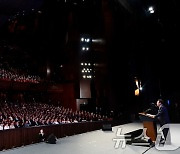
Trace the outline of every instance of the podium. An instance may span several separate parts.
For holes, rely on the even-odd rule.
[[[155,121],[155,119],[149,116],[148,115],[148,114],[143,113],[139,113],[139,117],[140,119],[143,123],[143,127],[146,128],[146,134],[145,135],[149,137],[152,141],[156,141],[157,133],[157,129]]]

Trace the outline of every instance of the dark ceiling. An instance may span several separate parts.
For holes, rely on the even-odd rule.
[[[75,30],[92,33],[93,34],[99,34],[99,36],[104,36],[101,33],[103,23],[98,11],[101,7],[101,0],[25,0],[0,0],[0,27],[1,47],[5,48],[6,52],[3,52],[4,59],[8,58],[10,62],[19,65],[25,63],[35,69],[39,64],[41,65],[45,64],[47,59],[57,64],[63,63],[67,60],[67,56],[64,52],[65,40],[67,33],[67,28],[71,28],[69,24],[70,20],[68,17],[70,12],[74,12],[74,16],[76,20],[73,24]],[[177,51],[179,51],[179,38],[180,30],[179,26],[180,14],[179,6],[180,2],[179,0],[117,0],[102,0],[108,2],[108,8],[112,11],[113,21],[114,22],[111,51],[115,51],[119,50],[119,52],[109,53],[109,57],[111,61],[110,65],[119,65],[118,61],[119,53],[127,54],[130,76],[138,75],[146,80],[152,74],[156,74],[160,77],[166,75],[172,80],[172,73],[175,77],[175,72],[171,68],[179,65],[179,61],[177,58]],[[16,19],[18,19],[19,29],[16,34],[11,35],[7,29],[10,24],[12,26]],[[31,24],[37,17],[39,21],[38,29],[33,29]],[[25,32],[23,32],[23,22],[28,23],[29,29]],[[148,10],[148,6],[154,6],[155,11],[152,15]],[[80,25],[91,25],[87,29]],[[170,87],[172,83],[168,83]],[[165,82],[166,78],[162,81]]]
[[[100,17],[97,12],[100,5],[101,0],[88,0],[84,1],[76,0],[29,0],[26,1],[18,0],[17,1],[13,0],[8,1],[0,0],[0,47],[1,61],[8,65],[26,70],[30,70],[33,72],[39,72],[39,68],[44,69],[49,64],[59,68],[61,64],[68,63],[68,58],[71,54],[68,48],[74,48],[74,46],[76,51],[78,47],[76,42],[67,45],[67,40],[71,39],[66,36],[74,37],[71,33],[72,26],[75,31],[77,30],[80,33],[91,33],[94,31],[102,31],[97,29],[101,25],[100,21]],[[72,21],[71,16],[72,12],[74,21]],[[44,72],[46,70],[40,70]]]

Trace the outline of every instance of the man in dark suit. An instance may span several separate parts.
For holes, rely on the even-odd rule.
[[[162,99],[158,99],[157,102],[157,107],[159,108],[158,111],[158,112],[154,117],[158,119],[160,126],[162,126],[166,124],[170,123],[170,121],[167,108],[164,106],[164,101]]]
[[[165,125],[165,124],[169,124],[170,122],[168,111],[166,107],[164,105],[164,101],[162,99],[158,99],[156,104],[158,108],[158,113],[155,115],[151,115],[151,117],[157,119],[158,123],[159,121],[160,127],[161,127]],[[164,137],[161,137],[160,142],[160,144],[164,144],[166,140],[169,130],[169,128],[164,128],[162,131],[163,131],[163,133]],[[166,126],[168,127],[168,125]]]

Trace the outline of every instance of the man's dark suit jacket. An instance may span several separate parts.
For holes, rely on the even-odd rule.
[[[155,118],[157,118],[161,127],[162,126],[165,124],[170,123],[170,121],[167,108],[163,105],[162,104],[159,108],[158,112],[155,116]]]

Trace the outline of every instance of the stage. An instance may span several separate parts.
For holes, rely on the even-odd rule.
[[[6,150],[0,151],[0,154],[101,154],[99,153],[108,154],[160,154],[178,154],[180,153],[180,149],[178,147],[174,150],[167,150],[167,148],[163,149],[157,149],[156,146],[142,146],[132,145],[126,144],[125,139],[124,141],[123,135],[136,130],[143,129],[143,126],[141,122],[132,122],[134,123],[123,124],[118,126],[112,127],[112,131],[108,130],[104,131],[102,129],[94,131],[76,135],[72,136],[68,136],[63,138],[59,138],[56,143],[57,144],[50,144],[43,142],[35,144],[33,144],[22,147]],[[177,135],[178,134],[180,129],[175,128],[177,129],[173,129],[173,131],[177,131]]]

